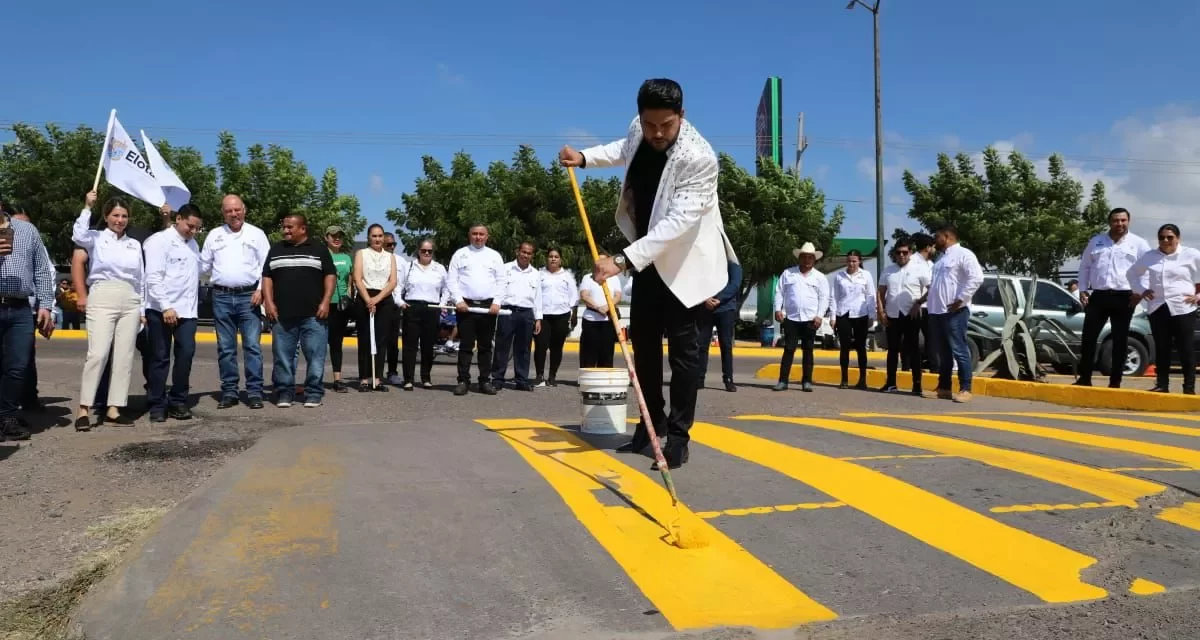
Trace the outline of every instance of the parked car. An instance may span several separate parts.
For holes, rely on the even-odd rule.
[[[1060,373],[1074,374],[1076,367],[1075,354],[1080,353],[1084,316],[1082,304],[1062,286],[1049,280],[1039,280],[1033,302],[1033,316],[1057,320],[1072,332],[1065,336],[1066,346],[1049,334],[1038,335],[1034,341],[1039,363],[1049,365]],[[1031,283],[1031,278],[1002,274],[988,274],[973,298],[971,305],[972,323],[976,328],[971,334],[972,365],[1000,346],[999,336],[1003,329],[1005,316],[1000,290],[1001,286],[1016,302],[1018,311],[1025,308],[1027,292]],[[1123,375],[1140,376],[1153,361],[1154,347],[1148,317],[1140,307],[1131,322]],[[1098,337],[1096,358],[1097,368],[1101,374],[1107,376],[1111,373],[1112,351],[1111,328],[1107,323]],[[881,333],[877,338],[886,349],[886,336]],[[922,340],[922,352],[926,351]]]

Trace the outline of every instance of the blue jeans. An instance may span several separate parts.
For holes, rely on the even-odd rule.
[[[295,319],[280,319],[272,328],[272,349],[273,359],[272,382],[279,399],[292,400],[294,393],[295,375],[299,365],[296,356],[297,344],[303,353],[307,364],[305,382],[305,402],[318,402],[324,395],[323,378],[328,336],[328,329],[325,321],[312,317]]]
[[[146,310],[147,349],[150,362],[148,381],[148,410],[150,414],[164,415],[167,407],[187,406],[191,370],[195,349],[196,318],[178,318],[177,324],[173,327],[165,323],[161,312],[154,310]],[[169,370],[171,375],[171,388],[168,396],[166,386]],[[174,356],[174,368],[171,367],[172,351]]]
[[[735,332],[735,325],[737,318],[736,310],[716,312],[703,312],[698,320],[700,355],[700,378],[702,382],[705,378],[708,368],[709,351],[713,327],[717,329],[719,349],[721,354],[722,376],[722,381],[733,381],[733,352]]]
[[[252,292],[236,293],[221,292],[214,290],[212,294],[213,314],[218,343],[218,364],[221,381],[221,398],[237,397],[239,377],[237,362],[238,335],[241,334],[244,363],[246,393],[248,397],[261,399],[263,395],[263,361],[260,343],[261,323],[258,307],[251,304]]]
[[[25,376],[33,348],[35,323],[31,310],[27,305],[16,308],[0,308],[0,417],[16,416],[25,392]]]
[[[970,358],[970,352],[967,342],[967,330],[970,313],[966,306],[957,311],[943,314],[930,314],[930,332],[933,336],[939,363],[939,375],[938,390],[952,391],[952,366],[957,363],[960,391],[971,392],[972,372]]]
[[[514,363],[515,382],[519,385],[529,384],[529,372],[531,345],[534,335],[535,318],[532,309],[508,306],[503,307],[512,310],[512,315],[498,316],[491,378],[494,386],[503,386],[511,352]]]

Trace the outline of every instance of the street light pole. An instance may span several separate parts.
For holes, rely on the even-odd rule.
[[[875,187],[877,255],[876,274],[877,280],[881,278],[885,260],[884,245],[883,183],[881,94],[880,71],[879,11],[881,0],[875,0],[872,7],[861,0],[851,0],[847,6],[847,10],[853,10],[856,5],[861,5],[873,14],[874,83],[875,133],[875,149],[876,183]]]

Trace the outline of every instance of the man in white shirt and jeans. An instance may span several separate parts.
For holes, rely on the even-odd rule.
[[[541,272],[530,264],[536,248],[532,242],[526,241],[519,246],[516,259],[504,265],[504,280],[500,300],[501,308],[511,311],[510,315],[498,317],[497,324],[495,352],[491,375],[493,386],[498,389],[503,388],[511,351],[514,362],[515,389],[525,391],[532,391],[533,387],[529,379],[530,354],[533,337],[541,331],[542,315]]]
[[[965,403],[971,399],[972,369],[967,333],[970,315],[969,306],[974,294],[983,282],[983,269],[974,253],[959,244],[957,228],[952,225],[946,225],[935,233],[935,246],[942,255],[933,265],[928,300],[928,310],[930,317],[930,332],[938,356],[939,378],[936,398]],[[952,369],[957,364],[959,379],[959,394],[953,394]]]
[[[455,305],[460,344],[458,355],[458,383],[454,395],[464,395],[469,391],[471,357],[478,344],[478,383],[480,392],[490,395],[497,393],[490,381],[493,351],[493,341],[503,288],[504,261],[497,251],[486,246],[489,234],[486,225],[476,224],[469,229],[469,244],[454,253],[448,266],[446,285],[451,303]],[[468,311],[472,307],[489,309],[487,314]]]
[[[174,225],[151,236],[143,246],[146,274],[146,330],[151,361],[147,401],[151,422],[165,422],[168,416],[180,420],[189,420],[192,416],[187,406],[191,368],[195,350],[195,338],[198,309],[197,293],[200,270],[199,261],[200,249],[194,237],[204,223],[199,208],[190,203],[181,207],[175,216]],[[166,387],[173,351],[175,360],[169,396]]]

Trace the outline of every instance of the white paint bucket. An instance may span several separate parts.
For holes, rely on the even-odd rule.
[[[602,434],[625,434],[627,430],[626,422],[627,412],[627,398],[630,379],[626,369],[595,368],[580,369],[578,385],[580,391],[582,410],[581,431],[585,433]]]

